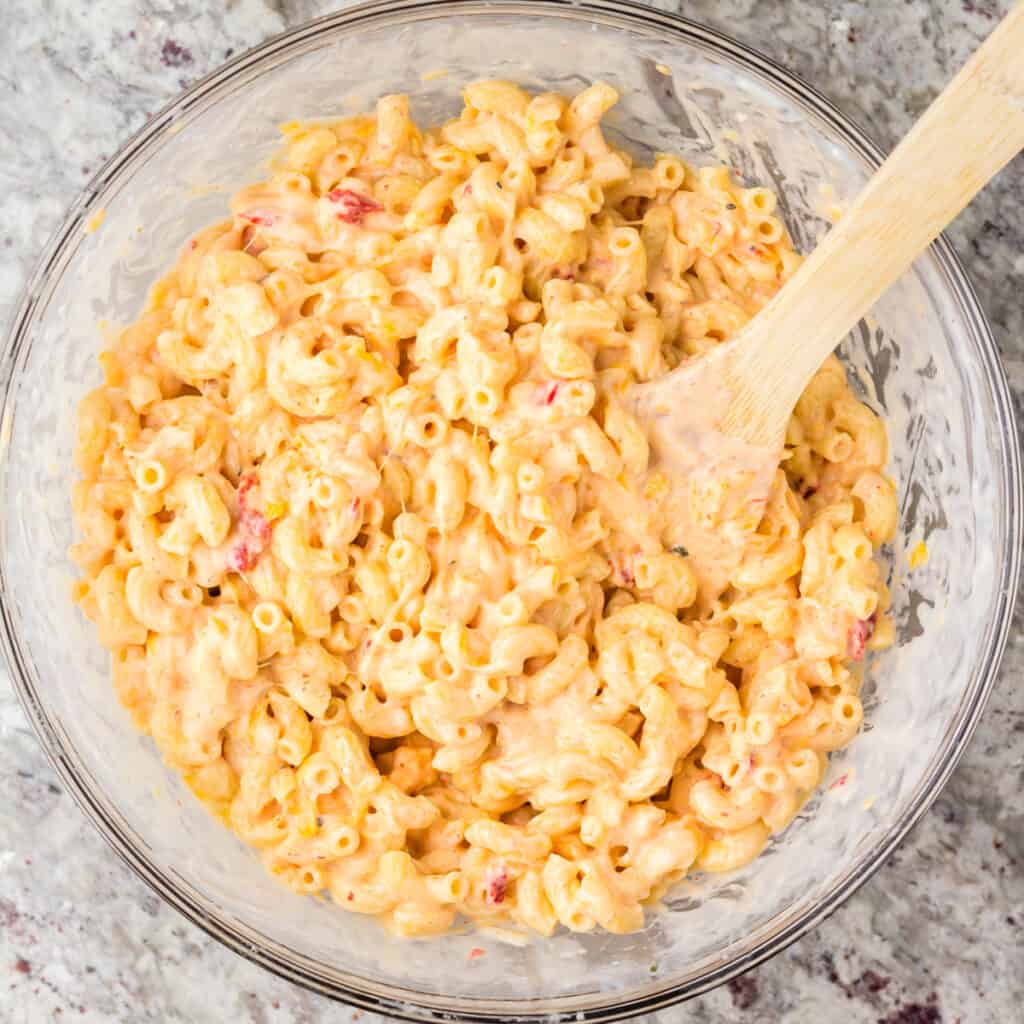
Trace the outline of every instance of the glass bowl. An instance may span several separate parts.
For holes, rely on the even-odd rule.
[[[878,150],[822,97],[765,58],[719,34],[653,10],[619,2],[382,2],[344,11],[288,33],[222,67],[161,112],[104,167],[75,204],[37,266],[2,354],[1,551],[2,643],[22,701],[63,782],[121,857],[174,907],[236,951],[293,981],[357,1006],[412,1020],[614,1020],[663,1006],[721,983],[777,951],[818,922],[867,879],[936,796],[971,736],[993,681],[1008,631],[1021,554],[1020,470],[1007,388],[991,335],[966,277],[946,241],[938,241],[849,338],[842,352],[857,387],[888,422],[902,515],[890,556],[899,644],[871,663],[866,681],[866,728],[850,747],[834,756],[823,791],[761,858],[734,875],[694,878],[672,891],[639,934],[564,935],[519,946],[471,932],[416,943],[392,939],[372,920],[290,893],[266,875],[257,858],[198,804],[118,706],[93,629],[70,603],[72,521],[69,506],[75,401],[99,380],[97,321],[131,322],[149,285],[195,229],[222,215],[228,193],[255,177],[278,144],[278,123],[365,108],[381,93],[408,91],[418,120],[432,122],[456,112],[460,88],[477,77],[508,77],[528,87],[573,92],[598,76],[616,85],[624,98],[610,122],[617,139],[641,157],[668,150],[699,164],[726,160],[744,179],[773,187],[798,246],[807,252],[827,226],[826,207],[856,193],[879,160]],[[924,540],[928,563],[910,572],[908,554]],[[86,229],[100,208],[106,217],[97,231]]]

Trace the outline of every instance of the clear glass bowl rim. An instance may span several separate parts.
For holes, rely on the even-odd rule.
[[[59,723],[51,722],[35,691],[9,604],[5,559],[0,558],[0,642],[20,701],[52,765],[69,793],[122,861],[171,906],[231,950],[287,980],[360,1009],[412,1021],[614,1021],[660,1009],[718,986],[781,951],[828,916],[875,872],[938,795],[966,748],[992,689],[1011,626],[1024,542],[1021,465],[1010,393],[994,339],[968,277],[948,240],[943,235],[932,246],[945,286],[956,299],[981,358],[1002,445],[1000,491],[1007,496],[1007,556],[1002,567],[999,604],[984,638],[985,657],[973,669],[963,710],[903,816],[893,824],[883,840],[860,856],[824,898],[790,923],[702,976],[682,982],[669,979],[653,994],[618,993],[602,1003],[589,996],[490,1001],[466,999],[448,1005],[444,998],[376,984],[361,988],[345,983],[249,930],[222,919],[212,903],[149,861],[141,838],[129,834],[108,815],[103,796],[89,785],[87,767],[73,762],[60,740]],[[51,236],[29,279],[0,353],[0,436],[8,439],[19,359],[34,329],[37,309],[45,307],[50,285],[71,259],[98,196],[121,184],[178,117],[216,102],[220,94],[246,78],[318,45],[335,33],[453,15],[497,14],[595,19],[610,27],[663,31],[668,37],[701,49],[757,75],[824,122],[872,169],[880,164],[884,154],[859,127],[814,88],[757,51],[724,34],[684,18],[626,0],[373,0],[297,26],[226,62],[167,105],[106,162],[72,204],[61,226]],[[5,464],[0,479],[0,501],[9,501]]]

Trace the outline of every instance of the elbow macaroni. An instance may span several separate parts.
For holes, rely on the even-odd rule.
[[[896,529],[895,487],[884,475],[886,429],[851,393],[839,362],[829,358],[800,400],[789,427],[786,454],[760,525],[726,593],[698,618],[697,580],[685,550],[665,548],[660,486],[643,432],[619,399],[623,391],[719,344],[765,304],[799,264],[767,189],[741,187],[724,168],[694,169],[670,155],[643,169],[606,142],[600,121],[618,96],[601,82],[572,99],[529,95],[504,81],[469,86],[462,115],[437,130],[419,131],[402,96],[381,99],[375,116],[284,128],[288,147],[272,178],[236,194],[229,219],[197,235],[103,362],[107,383],[81,401],[74,508],[84,538],[72,551],[84,573],[74,596],[113,652],[117,694],[199,796],[261,854],[269,871],[298,892],[329,892],[344,908],[376,915],[403,936],[444,932],[458,915],[537,931],[641,928],[645,905],[690,870],[730,871],[753,859],[820,782],[828,752],[852,740],[864,716],[849,662],[893,641],[877,550]]]

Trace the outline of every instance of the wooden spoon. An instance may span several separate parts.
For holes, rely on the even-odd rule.
[[[701,357],[689,360],[662,378],[631,388],[626,401],[648,432],[653,466],[668,480],[668,543],[686,548],[700,580],[700,601],[705,606],[724,590],[743,553],[746,539],[757,526],[783,447],[787,423],[798,398],[824,360],[884,292],[970,200],[1024,145],[1024,2],[1010,12],[888,158],[850,208],[776,297],[734,338]]]

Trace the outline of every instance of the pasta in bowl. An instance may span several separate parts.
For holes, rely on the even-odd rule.
[[[570,99],[489,79],[468,86],[462,115],[424,133],[412,122],[405,96],[382,97],[374,115],[284,126],[287,145],[270,178],[234,196],[230,218],[194,235],[137,320],[101,358],[107,382],[82,401],[74,507],[83,536],[72,552],[84,574],[75,597],[112,652],[117,695],[193,790],[290,887],[378,917],[399,935],[437,935],[458,917],[538,932],[640,929],[646,905],[691,871],[725,872],[747,864],[791,820],[822,779],[827,754],[854,739],[863,719],[857,662],[894,641],[888,593],[876,553],[897,528],[884,425],[850,390],[839,361],[829,358],[798,403],[764,514],[725,593],[701,604],[687,551],[664,546],[666,485],[622,396],[631,384],[652,379],[729,338],[781,288],[799,261],[768,188],[741,186],[725,167],[693,167],[667,154],[645,168],[606,141],[600,122],[618,96],[599,82]]]

